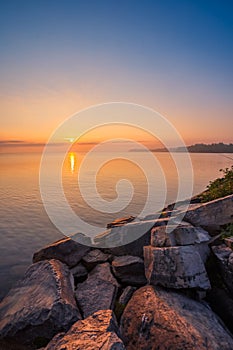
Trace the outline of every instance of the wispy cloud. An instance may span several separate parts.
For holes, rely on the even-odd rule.
[[[26,142],[22,140],[0,140],[0,144],[8,144],[6,145],[13,144],[20,144]]]
[[[0,140],[0,146],[3,147],[34,147],[43,146],[46,144],[39,142],[41,143],[36,142],[36,143],[31,142],[27,142],[23,140]]]

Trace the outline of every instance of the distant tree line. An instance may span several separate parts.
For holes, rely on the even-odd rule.
[[[228,144],[225,144],[221,142],[220,143],[216,143],[208,144],[200,143],[192,145],[186,147],[175,147],[170,149],[170,151],[175,152],[185,152],[189,151],[191,153],[233,153],[233,145],[232,143]],[[158,148],[154,149],[150,149],[150,151],[155,152],[168,152],[168,148]],[[130,152],[144,152],[148,150],[140,149],[131,149]]]
[[[233,153],[233,145],[232,143],[228,144],[220,143],[214,143],[210,144],[198,143],[200,144],[196,144],[189,146],[187,146],[187,150],[192,153]],[[178,147],[174,149],[174,151],[179,152],[184,152],[186,148],[182,147]]]

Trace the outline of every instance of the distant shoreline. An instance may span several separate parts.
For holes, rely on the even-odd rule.
[[[185,147],[176,147],[170,148],[169,150],[166,148],[164,148],[148,149],[152,152],[168,152],[183,153],[189,151],[187,152],[194,153],[233,153],[233,144],[231,143],[229,144],[220,143],[216,144],[198,144],[192,145]],[[149,150],[143,149],[131,149],[130,152],[145,152]]]

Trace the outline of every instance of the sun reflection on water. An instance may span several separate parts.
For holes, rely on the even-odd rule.
[[[69,158],[70,170],[72,174],[75,172],[76,162],[76,154],[73,152],[71,152],[68,154]]]

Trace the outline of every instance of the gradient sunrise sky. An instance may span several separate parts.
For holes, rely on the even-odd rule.
[[[0,2],[0,40],[1,44],[0,67],[0,106],[1,124],[0,139],[2,143],[11,140],[23,140],[29,142],[45,142],[54,129],[64,120],[81,109],[98,103],[114,101],[132,102],[153,108],[171,121],[181,134],[187,144],[199,142],[232,142],[233,112],[233,1],[199,0],[164,0],[157,1],[105,0],[94,1],[85,0],[41,1],[10,0]]]

